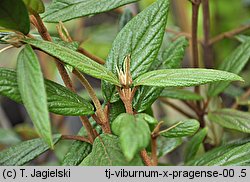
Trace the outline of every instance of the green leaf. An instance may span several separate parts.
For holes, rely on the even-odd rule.
[[[248,62],[250,55],[250,41],[246,41],[243,43],[236,49],[219,65],[218,69],[221,70],[227,71],[232,73],[239,74]],[[210,85],[208,91],[208,95],[211,96],[215,96],[219,94],[225,90],[230,83],[228,82],[219,82]]]
[[[190,120],[181,121],[179,122],[167,129],[162,131],[160,131],[160,135],[165,137],[172,138],[180,137],[191,136],[199,129],[200,125],[198,121],[193,119],[188,119]]]
[[[42,138],[47,142],[49,146],[53,148],[51,127],[47,103],[47,99],[42,72],[40,67],[39,62],[34,52],[30,45],[26,45],[24,49],[20,52],[18,56],[17,67],[17,81],[22,100],[27,111],[31,119],[34,124],[37,131]]]
[[[82,54],[79,53],[68,48],[51,42],[33,39],[23,39],[23,41],[42,50],[55,57],[59,59],[65,63],[83,72],[96,78],[102,79],[107,81],[118,86],[120,85],[117,76],[115,75],[110,71],[109,71],[103,66],[99,64],[87,57]]]
[[[188,143],[186,147],[185,154],[185,164],[188,160],[189,161],[194,158],[199,148],[206,136],[208,131],[207,128],[203,128],[203,129],[199,131],[196,135],[194,135],[190,141]]]
[[[242,34],[234,36],[239,42],[243,43],[247,41],[250,41],[250,36],[245,35]]]
[[[163,89],[161,88],[145,86],[141,86],[137,91],[133,100],[133,106],[137,112],[141,112],[144,111],[153,104],[153,103],[160,95]]]
[[[86,142],[76,141],[74,141],[71,146],[69,150],[65,156],[62,163],[63,166],[76,166],[78,165],[91,153],[92,149],[92,145]]]
[[[164,61],[163,62],[164,68],[167,69],[179,68],[181,64],[181,62],[185,54],[185,51],[188,45],[188,40],[184,37],[180,37],[175,41],[169,44],[169,45],[163,53],[162,57]]]
[[[176,149],[178,147],[182,144],[182,139],[180,138],[170,138],[162,137],[158,137],[157,140],[157,151],[158,155],[156,156],[160,157],[164,156],[169,153]]]
[[[133,2],[135,2],[138,0],[53,0],[53,1],[50,5],[46,10],[45,14],[43,16],[43,20],[46,22],[53,22],[66,21],[77,18],[85,16],[88,16],[108,11]]]
[[[195,93],[188,90],[178,89],[168,88],[164,90],[163,90],[160,96],[162,97],[173,98],[171,99],[187,100],[201,100],[202,98],[201,96]]]
[[[123,63],[126,56],[130,55],[131,59],[130,65],[131,65],[130,69],[133,80],[140,75],[148,71],[152,63],[155,59],[161,46],[166,24],[169,4],[168,0],[158,0],[149,7],[140,13],[131,20],[119,33],[113,43],[112,48],[110,52],[105,65],[111,71],[115,74],[117,74],[116,68],[122,68]],[[102,89],[105,101],[109,101],[112,97],[112,94],[114,94],[115,87],[105,82],[102,82]]]
[[[108,134],[102,134],[96,138],[93,144],[92,151],[90,155],[83,160],[83,162],[79,165],[86,166],[142,166],[143,164],[139,156],[140,155],[136,155],[132,161],[128,162],[121,151],[118,137]]]
[[[222,110],[217,110],[208,114],[208,117],[210,121],[215,122],[222,126],[222,127],[231,129],[246,133],[250,133],[250,113],[246,112],[239,111],[232,109],[220,109]]]
[[[249,139],[242,140],[241,138],[241,140],[234,142],[228,143],[214,149],[208,152],[207,152],[200,157],[196,159],[192,160],[187,163],[187,165],[200,166],[248,166],[250,163],[250,157],[249,159],[250,151],[250,144]]]
[[[28,34],[30,29],[30,24],[28,12],[22,0],[1,0],[0,3],[0,27],[4,27],[5,28],[14,30],[22,32],[24,34]]]
[[[60,45],[64,47],[66,47],[72,50],[77,51],[77,50],[79,47],[80,43],[76,41],[69,42],[63,41],[61,38],[53,36],[50,38],[52,38],[52,42],[53,42]],[[33,34],[31,35],[37,39],[42,40],[43,40],[41,36],[38,34]]]
[[[47,97],[47,101],[48,107],[50,112],[66,116],[75,116],[90,115],[94,113],[94,107],[87,101],[83,99],[83,98],[72,92],[63,86],[51,81],[44,79],[46,89]],[[7,97],[19,103],[22,103],[22,99],[19,91],[18,88],[16,72],[15,71],[4,68],[0,68],[0,95],[6,96]]]
[[[18,143],[21,141],[17,134],[13,131],[9,129],[6,129],[0,128],[0,144],[10,145]]]
[[[32,160],[43,153],[49,149],[48,145],[45,143],[43,139],[39,138],[35,139],[34,139],[22,142],[5,150],[0,152],[0,165],[3,166],[19,166],[23,165]],[[55,144],[60,140],[61,136],[60,134],[56,134],[58,135],[53,135],[53,144]]]
[[[119,22],[119,28],[120,30],[133,18],[133,14],[131,10],[127,8],[126,8],[122,14],[122,15]]]
[[[109,119],[111,124],[115,119],[116,118],[122,113],[126,113],[126,108],[125,110],[124,104],[121,100],[117,100],[119,101],[110,104],[109,111]]]
[[[214,82],[221,81],[243,81],[242,78],[237,75],[228,72],[210,69],[198,69],[189,68],[185,69],[167,69],[151,71],[144,74],[140,76],[134,80],[134,86],[145,85],[149,86],[166,87],[184,87],[195,86]]]
[[[185,49],[188,44],[187,40],[185,38],[181,37],[176,40],[177,41],[171,42],[168,45],[168,46],[163,53],[160,53],[158,57],[160,57],[159,59],[155,59],[151,65],[150,70],[149,68],[150,71],[160,69],[162,68],[167,69],[179,68],[185,52]],[[135,95],[133,102],[133,107],[134,107],[136,111],[141,112],[145,110],[152,105],[155,100],[159,97],[163,90],[163,88],[155,87],[143,86],[141,87],[140,87]]]
[[[44,12],[45,10],[44,4],[43,4],[42,0],[23,0],[23,1],[28,9],[29,11],[29,9],[36,12],[36,13],[40,13],[39,14]]]
[[[121,148],[125,156],[128,161],[131,161],[138,152],[142,149],[147,147],[150,141],[150,131],[149,126],[145,117],[146,114],[142,115],[141,114],[133,115],[125,113],[122,113],[114,120],[111,127],[114,134],[118,135],[119,137]],[[150,118],[151,116],[146,115]]]

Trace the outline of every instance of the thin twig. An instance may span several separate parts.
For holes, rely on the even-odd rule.
[[[229,31],[222,33],[211,39],[210,38],[209,44],[211,45],[216,43],[224,39],[225,38],[231,38],[238,34],[239,34],[249,29],[250,29],[250,24],[246,25],[244,25]]]
[[[165,122],[162,121],[158,123],[157,126],[156,126],[151,134],[151,154],[152,164],[155,166],[159,165],[158,164],[157,149],[157,138],[158,138],[161,125]]]
[[[52,39],[40,16],[40,15],[35,12],[34,11],[32,15],[30,15],[30,20],[32,24],[36,27],[39,33],[43,39],[48,41],[52,41]],[[72,91],[75,92],[72,82],[63,64],[57,59],[55,59],[56,64],[60,74],[67,88],[68,88]],[[90,142],[93,142],[95,138],[94,130],[93,129],[87,117],[83,116],[80,116],[80,119],[85,127],[88,133],[88,135]]]
[[[152,163],[151,161],[152,165],[157,166],[158,164],[157,148],[157,137],[152,137],[151,135],[151,153]]]
[[[32,24],[36,27],[39,33],[44,40],[52,42],[52,39],[47,29],[43,23],[42,19],[41,19],[40,15],[34,12],[31,16],[30,14],[30,20]],[[74,87],[73,86],[72,82],[63,64],[59,60],[55,58],[56,65],[58,69],[63,81],[67,88],[68,88],[73,91],[75,91]]]
[[[175,39],[181,36],[185,36],[187,39],[191,39],[192,37],[193,36],[189,33],[185,32],[180,32],[172,29],[166,28],[165,31],[176,35]]]
[[[86,50],[80,47],[78,48],[78,52],[79,52],[93,60],[100,64],[104,65],[105,63],[105,61],[99,57],[96,56],[92,54]]]
[[[61,139],[62,138],[64,140],[76,140],[85,142],[90,143],[91,143],[88,139],[82,136],[78,136],[68,135],[62,135]]]
[[[82,124],[85,128],[88,134],[88,137],[91,143],[93,143],[95,138],[96,138],[97,134],[96,136],[95,131],[92,126],[89,120],[86,116],[81,116],[79,117],[82,123]]]
[[[160,101],[170,106],[174,109],[179,112],[185,116],[189,118],[194,118],[196,117],[192,115],[181,109],[181,108],[170,102],[166,99],[164,98],[160,98]]]
[[[87,91],[89,95],[95,106],[97,115],[99,117],[102,124],[102,127],[105,133],[111,133],[110,126],[105,114],[103,110],[100,102],[96,95],[96,94],[93,88],[88,81],[78,70],[74,69],[73,72],[80,81]]]
[[[152,162],[149,156],[148,155],[146,150],[144,149],[140,151],[140,155],[143,161],[146,166],[153,166]]]
[[[209,42],[210,40],[210,13],[209,0],[202,0],[203,16],[203,30],[204,34],[203,45],[203,57],[204,63],[206,68],[213,68],[213,59],[212,48],[212,44],[211,46]]]

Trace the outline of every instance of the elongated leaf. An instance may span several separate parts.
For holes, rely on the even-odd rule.
[[[169,88],[164,90],[163,91],[160,96],[163,97],[172,98],[172,99],[189,100],[201,100],[202,98],[201,96],[195,93],[188,90],[174,89]]]
[[[182,139],[180,138],[170,138],[162,137],[158,137],[157,140],[157,149],[158,157],[161,157],[171,152],[176,149],[176,148],[182,144]]]
[[[135,2],[138,0],[53,0],[53,1],[47,9],[44,15],[43,16],[43,20],[46,22],[52,22],[67,21],[75,18],[92,15],[108,11],[119,7],[129,3]]]
[[[199,129],[200,125],[198,121],[193,119],[191,119],[189,120],[181,121],[177,123],[168,129],[161,131],[160,134],[162,136],[172,138],[181,137],[190,136],[192,135]]]
[[[27,7],[27,8],[33,10],[31,11],[35,11],[36,13],[40,13],[39,14],[44,12],[45,10],[44,4],[43,4],[42,0],[23,0],[23,1]]]
[[[31,39],[24,39],[23,41],[36,47],[59,59],[65,63],[72,66],[73,67],[79,69],[79,70],[96,78],[102,79],[116,85],[120,85],[119,82],[118,78],[113,73],[109,71],[103,66],[99,64],[87,57],[75,51],[69,49],[60,45],[50,42],[46,41]]]
[[[210,121],[215,122],[222,126],[222,127],[231,129],[246,133],[250,133],[250,113],[238,111],[233,109],[220,109],[222,110],[217,110],[213,112],[210,112],[208,115]]]
[[[121,114],[122,113],[126,113],[126,108],[125,110],[124,104],[121,100],[117,100],[119,101],[110,104],[109,119],[111,124],[117,117],[117,116]]]
[[[151,65],[150,69],[149,70],[151,71],[159,69],[170,69],[179,68],[185,52],[185,50],[188,44],[187,40],[183,37],[179,37],[176,41],[169,43],[167,47],[163,52],[158,55],[159,59],[155,59]],[[152,105],[155,100],[159,97],[163,90],[163,88],[146,86],[141,86],[138,90],[134,98],[133,103],[133,107],[134,107],[136,111],[141,112],[143,111]]]
[[[154,101],[158,98],[163,90],[163,88],[159,88],[146,86],[143,86],[139,88],[134,98],[133,102],[133,106],[137,112],[141,112],[145,110],[152,105]]]
[[[165,70],[166,68],[168,69],[179,68],[181,64],[181,62],[185,54],[185,51],[188,45],[188,40],[184,37],[180,37],[175,41],[171,43],[163,53],[162,57],[164,61],[163,63]]]
[[[66,154],[63,159],[62,165],[67,166],[76,166],[78,165],[91,153],[92,149],[92,145],[86,142],[78,141],[74,141],[69,148],[68,152]],[[79,136],[85,136],[87,137],[88,135],[86,130],[85,127],[83,127],[79,130],[78,135]],[[90,122],[93,128],[96,129],[96,122],[94,122],[90,117]],[[97,130],[98,134],[100,133]]]
[[[125,156],[128,161],[131,161],[136,154],[137,153],[142,149],[147,147],[149,143],[150,139],[150,130],[146,120],[144,118],[141,114],[133,115],[125,113],[121,114],[113,121],[112,126],[112,130],[114,134],[118,135],[120,140],[121,148]]]
[[[48,80],[44,80],[46,89],[47,97],[47,101],[48,107],[50,112],[67,116],[73,116],[90,115],[94,113],[94,107],[87,101],[83,99],[83,98],[72,92],[66,88],[54,82]],[[22,103],[22,99],[19,91],[18,88],[16,72],[15,71],[3,68],[0,68],[0,95],[6,96],[7,97],[19,103]]]
[[[119,33],[113,43],[112,48],[110,52],[105,65],[111,71],[116,74],[117,74],[116,68],[122,68],[123,63],[126,56],[130,55],[131,59],[130,68],[133,79],[144,73],[148,71],[153,61],[157,56],[159,50],[161,46],[167,20],[168,8],[169,5],[168,0],[158,0],[131,20]],[[115,87],[103,81],[102,88],[105,101],[109,101],[114,93]]]
[[[0,144],[10,145],[18,143],[21,141],[17,134],[13,131],[9,129],[6,129],[0,128]]]
[[[250,41],[246,41],[243,43],[236,49],[219,65],[218,69],[221,70],[227,71],[232,73],[239,74],[244,67],[247,63],[250,57]],[[208,94],[210,96],[215,96],[219,94],[224,91],[224,89],[231,83],[227,82],[220,82],[209,85]]]
[[[43,153],[49,149],[48,145],[45,143],[43,139],[39,138],[35,139],[22,142],[5,150],[1,152],[0,153],[0,165],[3,166],[20,166],[25,164],[32,160]],[[61,136],[62,135],[58,134],[53,136],[53,144],[55,144],[60,140]]]
[[[52,36],[51,39],[52,37],[52,42],[53,42],[60,45],[64,47],[66,47],[72,50],[77,51],[78,47],[79,47],[80,43],[76,41],[70,42],[66,42],[61,39],[62,38]],[[31,35],[37,39],[42,40],[43,40],[41,36],[38,34],[33,34]]]
[[[76,166],[80,164],[83,160],[85,158],[91,153],[92,149],[92,145],[86,142],[76,141],[74,141],[70,148],[70,149],[65,156],[63,160],[62,165],[67,166]]]
[[[119,28],[120,30],[133,18],[133,14],[131,10],[127,8],[126,8],[123,13],[120,19],[119,24]]]
[[[220,81],[243,81],[242,78],[237,75],[228,72],[210,69],[197,69],[189,68],[191,69],[186,68],[188,69],[168,69],[152,71],[144,74],[140,76],[134,80],[134,86],[144,85],[162,87],[186,87],[199,85]]]
[[[49,146],[53,147],[52,139],[52,135],[50,122],[48,109],[47,104],[47,99],[42,72],[40,67],[39,62],[34,52],[30,45],[26,45],[24,49],[20,52],[18,56],[17,69],[17,81],[22,100],[27,111],[31,119],[34,124],[37,131],[42,138],[47,142]]]
[[[249,139],[244,139],[246,140],[242,140],[223,145],[203,154],[202,156],[187,163],[187,165],[202,166],[240,166],[240,165],[244,166],[248,166],[250,163],[250,157],[249,159],[250,151],[250,144]]]
[[[24,34],[28,34],[30,29],[30,24],[28,12],[22,0],[1,0],[0,3],[0,27],[5,27],[5,28],[14,30],[22,32]]]
[[[194,158],[199,148],[207,134],[207,128],[203,128],[203,129],[199,131],[196,135],[194,135],[190,141],[188,143],[186,147],[185,154],[185,162],[186,162]]]
[[[108,134],[102,134],[96,138],[93,144],[93,149],[91,153],[88,157],[85,158],[81,164],[83,166],[142,166],[143,164],[139,156],[140,155],[136,155],[132,161],[128,162],[121,151],[118,137]]]

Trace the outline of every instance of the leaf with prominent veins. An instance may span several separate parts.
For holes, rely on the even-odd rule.
[[[216,70],[210,69],[186,68],[188,69],[167,69],[151,71],[144,74],[136,78],[133,82],[134,86],[145,85],[149,86],[164,87],[187,87],[194,86],[221,81],[243,81],[243,79],[239,76],[235,74],[223,71]]]

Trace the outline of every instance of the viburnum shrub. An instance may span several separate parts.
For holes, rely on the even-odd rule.
[[[40,138],[24,141],[9,147],[0,152],[0,165],[22,165],[26,164],[48,150],[56,148],[57,143],[63,140],[75,140],[72,144],[68,146],[68,151],[61,162],[62,165],[82,165],[86,166],[121,165],[144,165],[151,166],[159,164],[158,159],[173,151],[178,150],[178,146],[185,142],[185,147],[182,153],[181,165],[246,165],[250,163],[250,142],[247,138],[222,144],[221,136],[216,135],[214,128],[234,130],[244,133],[250,133],[250,113],[237,110],[238,103],[231,108],[224,108],[220,95],[229,85],[233,81],[243,81],[239,74],[248,61],[250,54],[250,41],[241,37],[242,43],[215,69],[209,69],[201,68],[198,53],[197,25],[198,11],[200,4],[204,2],[200,0],[190,0],[193,9],[192,20],[192,33],[191,37],[178,36],[165,42],[167,46],[163,46],[169,8],[169,0],[157,0],[141,12],[133,17],[130,12],[124,11],[120,22],[121,29],[113,42],[112,47],[105,61],[79,47],[79,43],[73,40],[62,22],[77,18],[106,12],[136,1],[137,0],[53,0],[45,10],[42,0],[0,0],[0,42],[20,49],[18,56],[15,70],[0,67],[0,94],[24,105]],[[83,126],[78,134],[72,135],[61,133],[51,123],[50,113],[66,116],[79,116]],[[65,86],[44,78],[40,63],[36,53],[41,51],[53,57]],[[155,118],[151,106],[157,99],[161,102],[166,103],[188,118],[174,123],[163,118],[159,120]],[[180,68],[190,37],[191,41],[193,68]],[[75,76],[85,88],[89,95],[91,101],[82,98],[72,84],[72,79],[70,75]],[[103,104],[99,99],[95,90],[86,78],[87,75],[101,80],[102,95],[104,99]],[[49,34],[44,22],[57,23],[58,36]],[[166,99],[168,98],[176,99],[188,106],[194,113],[187,112],[186,107],[182,108]],[[43,59],[44,69],[49,69],[50,65],[49,61]],[[204,47],[209,46],[208,42],[204,40]],[[194,91],[187,88],[194,87]]]

